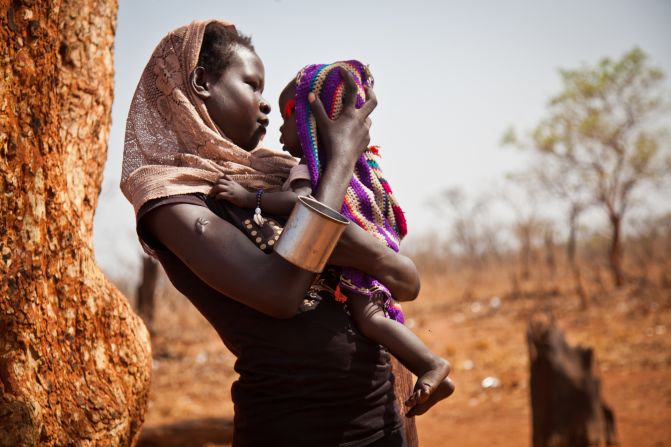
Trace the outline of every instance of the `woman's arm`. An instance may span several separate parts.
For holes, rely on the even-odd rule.
[[[265,314],[279,318],[288,318],[294,315],[314,278],[314,274],[294,266],[276,254],[264,254],[235,227],[217,216],[206,208],[189,204],[169,204],[154,209],[143,218],[143,223],[155,238],[181,260],[191,271],[212,288]],[[368,100],[359,110],[355,108],[356,86],[350,74],[345,71],[346,90],[342,114],[335,122],[328,118],[319,99],[312,94],[309,99],[329,161],[317,191],[313,194],[317,200],[335,209],[340,208],[357,159],[369,143],[369,115],[376,106],[376,99],[372,90],[367,88]]]
[[[343,235],[330,259],[328,264],[355,268],[372,276],[388,287],[393,297],[399,301],[412,301],[418,296],[420,288],[420,278],[414,262],[409,258],[394,251],[357,225],[349,225]]]
[[[314,274],[294,266],[274,253],[266,254],[262,251],[238,229],[212,212],[208,208],[195,205],[178,203],[158,207],[144,216],[143,223],[149,232],[188,267],[192,272],[213,289],[267,315],[278,318],[289,318],[294,315],[307,290],[314,278]]]

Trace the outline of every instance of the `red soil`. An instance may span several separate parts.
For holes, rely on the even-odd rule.
[[[469,287],[436,277],[424,279],[423,292],[418,300],[404,307],[414,329],[434,351],[443,355],[452,363],[457,390],[452,397],[417,419],[421,446],[530,446],[530,414],[528,392],[528,366],[525,331],[528,318],[537,311],[551,311],[571,344],[584,344],[594,348],[603,384],[603,399],[614,408],[621,447],[653,447],[671,445],[671,290],[640,285],[619,291],[591,291],[592,300],[587,310],[582,310],[578,299],[568,292],[569,285],[561,284],[566,290],[547,289],[544,293],[520,293],[526,297],[514,298],[505,295],[506,280],[475,281],[479,287]],[[219,340],[216,334],[188,303],[174,292],[167,292],[158,299],[157,319],[160,323],[154,341],[155,366],[150,405],[145,426],[150,427],[183,419],[232,416],[229,388],[235,377],[232,367],[234,359]],[[481,387],[482,380],[489,376],[499,378],[500,386],[488,389]],[[492,291],[499,291],[500,305],[496,307],[496,294]]]

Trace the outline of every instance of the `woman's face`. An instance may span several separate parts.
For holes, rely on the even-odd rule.
[[[281,93],[279,99],[279,109],[282,115],[283,123],[280,129],[280,142],[283,146],[283,149],[295,157],[302,157],[303,153],[298,136],[297,129],[294,104],[295,92],[295,82],[292,80],[284,89]]]
[[[230,64],[218,79],[210,79],[206,73],[206,88],[209,94],[204,101],[210,117],[228,139],[247,151],[254,149],[265,135],[269,120],[267,115],[270,111],[270,105],[262,96],[265,83],[265,73],[263,64],[256,53],[244,47],[236,45]]]

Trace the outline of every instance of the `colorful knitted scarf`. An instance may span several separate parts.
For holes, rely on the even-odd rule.
[[[372,86],[372,78],[366,66],[355,60],[330,64],[310,65],[302,69],[297,78],[296,84],[295,113],[299,138],[310,175],[313,189],[315,189],[324,170],[326,158],[319,141],[315,119],[309,108],[307,97],[311,91],[318,95],[331,119],[336,119],[341,113],[345,87],[339,68],[344,68],[352,74],[357,84],[356,108],[361,107],[365,101],[364,86]],[[393,195],[389,183],[385,180],[377,160],[379,156],[378,149],[373,146],[363,153],[356,164],[353,176],[346,193],[341,212],[347,217],[383,242],[398,253],[400,240],[407,234],[407,227],[404,215]],[[346,297],[340,290],[340,288],[373,298],[381,298],[389,317],[402,323],[404,319],[400,307],[393,299],[388,288],[374,278],[360,271],[349,268],[343,268],[336,295],[340,301],[345,301]]]

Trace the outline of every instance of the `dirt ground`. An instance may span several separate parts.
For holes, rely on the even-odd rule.
[[[528,319],[537,312],[551,313],[570,342],[593,347],[602,380],[604,401],[614,408],[620,446],[643,447],[671,446],[671,290],[654,287],[644,281],[635,282],[618,291],[592,287],[589,291],[590,303],[585,311],[569,285],[542,287],[535,284],[517,283],[515,294],[508,292],[507,275],[500,271],[500,276],[438,275],[424,275],[422,292],[418,300],[405,306],[408,323],[433,350],[451,360],[457,391],[452,397],[417,419],[421,446],[529,446],[531,437],[528,386],[528,358],[525,332]],[[150,428],[177,421],[210,417],[231,418],[233,411],[228,389],[236,377],[232,369],[234,358],[225,348],[215,333],[185,299],[168,289],[158,299],[156,334],[154,338],[154,372],[150,403],[145,426]],[[483,388],[483,380],[487,380],[501,385]]]

